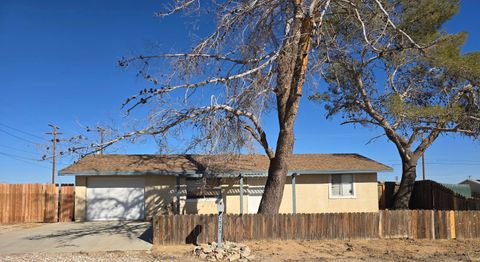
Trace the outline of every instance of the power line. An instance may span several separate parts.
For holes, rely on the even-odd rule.
[[[0,125],[16,131],[32,137],[34,137],[41,140],[48,141],[48,139],[39,136],[19,129],[2,123],[0,123]]]
[[[1,144],[0,143],[0,147],[6,148],[17,151],[26,153],[31,154],[38,155],[38,152],[34,152],[20,149],[14,147]]]
[[[29,161],[41,161],[38,159],[30,158],[14,154],[7,153],[3,152],[0,151],[0,154],[17,158]]]
[[[32,140],[26,139],[11,133],[2,129],[0,129],[0,132],[4,133],[20,140],[37,145],[39,144],[39,143],[31,141]]]
[[[35,160],[26,160],[29,158],[25,158],[18,156],[2,152],[0,152],[0,155],[2,155],[18,161],[19,161],[33,165],[44,168],[49,169],[48,167],[41,165],[37,163],[31,161],[37,161]]]

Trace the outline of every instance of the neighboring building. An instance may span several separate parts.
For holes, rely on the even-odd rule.
[[[462,196],[466,198],[471,198],[472,196],[472,192],[470,186],[467,184],[454,184],[440,183],[441,185],[457,194]]]
[[[459,184],[468,185],[470,186],[471,193],[473,197],[475,197],[480,198],[480,180],[477,179],[477,180],[468,179],[463,181]]]
[[[149,219],[156,214],[178,213],[183,214],[202,214],[217,213],[216,199],[223,198],[227,213],[256,213],[261,199],[269,165],[268,157],[261,155],[242,155],[238,156],[208,155],[90,155],[60,171],[59,175],[74,175],[76,183],[75,192],[75,220],[136,220]],[[373,212],[378,210],[377,172],[392,171],[390,167],[356,154],[293,154],[288,159],[289,172],[279,213],[361,212]]]

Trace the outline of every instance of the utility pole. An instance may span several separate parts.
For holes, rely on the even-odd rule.
[[[104,142],[104,134],[106,130],[102,127],[97,127],[97,130],[100,134],[100,142],[101,148],[99,152],[99,154],[104,154],[104,150],[103,146]]]
[[[55,176],[56,158],[56,151],[57,135],[63,134],[56,131],[60,128],[59,127],[52,124],[50,124],[48,125],[52,128],[52,132],[51,133],[47,133],[45,134],[52,135],[53,135],[53,139],[52,140],[53,144],[52,151],[52,184],[55,184]]]

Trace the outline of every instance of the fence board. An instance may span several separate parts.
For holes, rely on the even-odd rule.
[[[224,240],[240,242],[249,240],[288,239],[304,240],[315,239],[373,239],[380,238],[449,239],[455,237],[459,239],[480,238],[480,211],[455,211],[451,216],[449,211],[415,210],[403,210],[397,211],[385,210],[380,212],[364,213],[340,213],[306,214],[246,215],[241,216],[235,215],[224,215]],[[156,217],[153,224],[154,228],[154,245],[187,243],[188,237],[194,236],[197,243],[207,243],[217,240],[217,227],[218,215],[171,215]]]
[[[422,210],[426,209],[431,210],[480,210],[480,198],[467,198],[454,192],[450,189],[434,181],[428,180],[423,180],[421,181],[416,181],[414,187],[409,204],[409,208]],[[380,183],[378,187],[379,195],[379,209],[383,210],[386,209],[391,209],[393,204],[393,198],[397,185],[393,182],[387,182],[383,183]]]
[[[72,185],[61,185],[60,190],[60,197],[59,218],[59,222],[70,222],[74,220],[74,186]]]
[[[52,184],[0,184],[0,224],[26,223],[43,222],[59,222],[73,221],[74,203],[74,197],[73,195],[74,189],[73,185],[62,185],[63,191],[60,195],[57,186]]]

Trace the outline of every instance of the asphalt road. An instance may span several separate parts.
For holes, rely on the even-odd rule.
[[[0,229],[0,254],[8,254],[38,252],[84,252],[107,251],[150,250],[152,237],[151,224],[148,222],[89,222],[73,223],[61,223],[43,224],[2,226]]]

